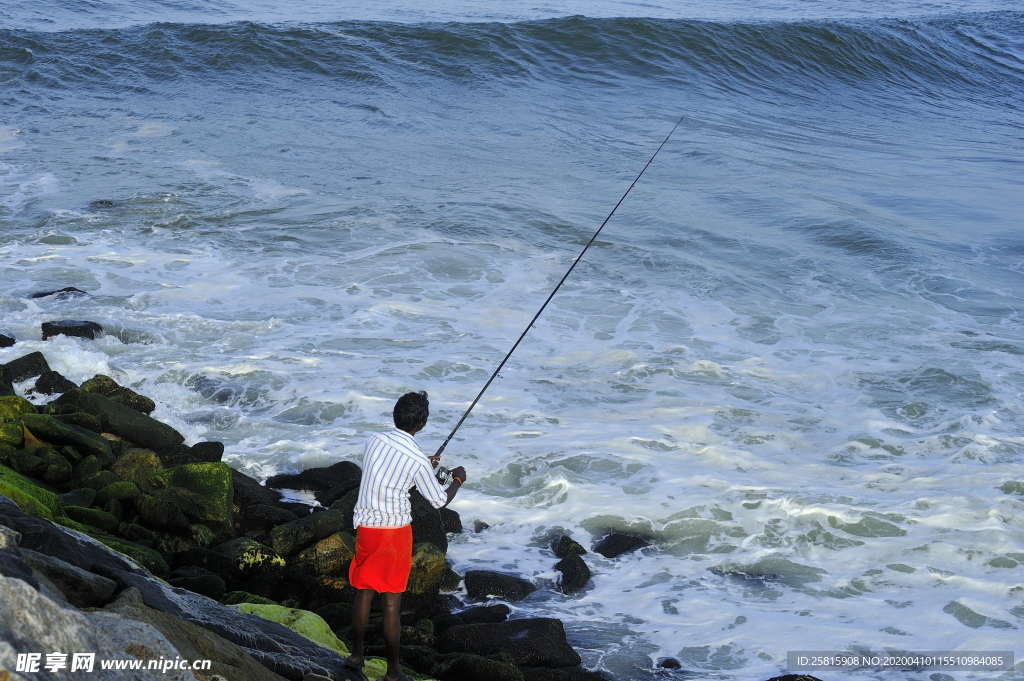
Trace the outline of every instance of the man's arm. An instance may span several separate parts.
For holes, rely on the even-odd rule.
[[[414,483],[419,492],[436,508],[442,508],[448,505],[455,496],[462,483],[458,479],[465,480],[465,474],[464,470],[453,481],[446,490],[437,480],[430,466],[424,461],[422,466],[418,467],[414,476]]]

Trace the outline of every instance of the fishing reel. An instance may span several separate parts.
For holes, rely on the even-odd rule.
[[[428,458],[435,470],[435,477],[442,485],[446,486],[451,484],[453,480],[453,475],[451,470],[443,466],[439,466],[440,458],[440,454],[436,454]]]

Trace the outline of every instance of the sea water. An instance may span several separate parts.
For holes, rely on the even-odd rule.
[[[643,533],[652,546],[615,559],[586,555],[594,576],[586,592],[567,597],[548,587],[512,607],[516,616],[558,616],[587,665],[624,680],[652,680],[659,658],[676,657],[693,678],[741,681],[781,674],[790,650],[1014,650],[1024,626],[1024,329],[1024,13],[1010,0],[865,2],[414,2],[394,3],[48,0],[0,5],[0,323],[20,339],[0,360],[43,349],[52,366],[77,382],[103,372],[157,400],[156,413],[192,440],[222,440],[227,462],[257,477],[358,458],[367,433],[388,427],[393,400],[408,389],[429,391],[432,420],[418,439],[428,453],[437,447],[577,253],[679,116],[684,121],[447,448],[445,464],[466,466],[470,480],[454,504],[468,527],[478,518],[491,528],[455,537],[449,555],[456,568],[509,571],[554,586],[550,535],[565,531],[587,546],[611,529]],[[38,340],[41,321],[91,319],[107,328],[103,338]],[[89,297],[28,299],[32,292],[68,286],[85,289]],[[892,678],[892,672],[819,672],[830,680]],[[948,672],[955,679],[1022,679],[1010,672]],[[929,672],[899,672],[900,678],[936,680]]]

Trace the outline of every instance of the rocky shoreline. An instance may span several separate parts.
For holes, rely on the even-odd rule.
[[[100,374],[79,386],[52,371],[41,352],[33,352],[0,366],[0,623],[0,679],[73,679],[75,673],[56,671],[22,675],[13,670],[18,652],[94,652],[112,657],[211,659],[211,671],[105,672],[104,679],[162,678],[240,681],[316,678],[310,674],[340,681],[357,678],[343,666],[354,591],[344,579],[355,549],[352,515],[362,471],[350,461],[269,479],[266,486],[221,462],[225,447],[213,441],[187,445],[179,432],[151,417],[154,402]],[[413,678],[450,681],[595,681],[609,676],[584,669],[559,620],[548,618],[511,619],[507,603],[524,598],[538,587],[519,576],[477,570],[458,576],[447,561],[448,535],[464,531],[458,514],[449,508],[438,511],[413,491],[414,564],[403,606],[403,663]],[[561,535],[552,542],[553,561],[563,577],[558,587],[568,593],[582,589],[590,577],[581,544]],[[636,549],[643,540],[611,536],[593,548],[608,556]],[[40,407],[15,394],[14,386],[34,378],[33,394],[53,397]],[[288,501],[278,489],[301,489],[315,494],[319,507]],[[383,675],[383,660],[368,662],[368,677]],[[453,594],[464,585],[469,605]],[[662,671],[674,675],[671,662]]]

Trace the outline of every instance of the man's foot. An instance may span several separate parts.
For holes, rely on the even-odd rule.
[[[345,658],[343,662],[344,666],[350,669],[357,671],[362,671],[364,664],[363,658],[354,656],[350,656]]]

